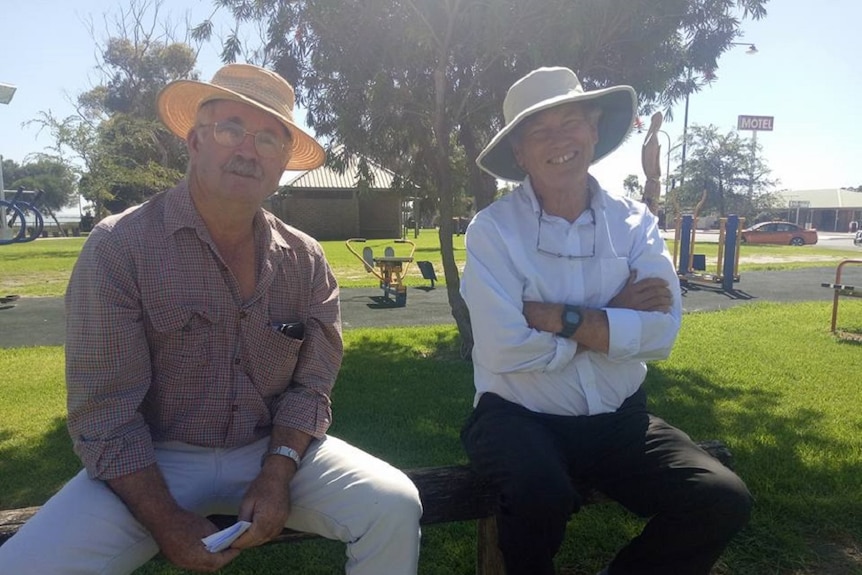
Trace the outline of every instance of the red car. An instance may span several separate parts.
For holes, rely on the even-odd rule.
[[[754,244],[772,244],[801,246],[808,244],[816,244],[818,240],[817,229],[806,229],[794,223],[779,221],[763,222],[741,231],[742,242]]]

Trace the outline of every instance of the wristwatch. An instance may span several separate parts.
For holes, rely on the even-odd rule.
[[[271,447],[267,452],[265,452],[261,459],[261,467],[268,456],[274,455],[278,455],[290,458],[295,462],[297,469],[298,469],[301,463],[301,455],[295,450],[286,446]]]
[[[584,318],[582,309],[580,306],[570,305],[566,304],[564,307],[562,314],[563,329],[556,334],[559,336],[568,339],[575,333],[582,323]]]

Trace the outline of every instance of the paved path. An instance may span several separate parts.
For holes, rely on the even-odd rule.
[[[749,302],[768,301],[790,302],[795,301],[832,301],[832,290],[820,287],[821,282],[829,282],[834,280],[835,266],[788,271],[743,273],[733,293],[723,293],[717,288],[691,286],[684,292],[683,307],[685,312],[720,310]],[[403,326],[437,324],[454,324],[450,311],[445,286],[432,289],[411,286],[408,290],[407,306],[398,308],[381,303],[382,289],[342,289],[342,308],[344,328]],[[0,347],[15,347],[37,345],[64,345],[64,311],[62,298],[22,297],[12,309],[0,310]],[[844,283],[862,286],[862,269],[845,268]]]

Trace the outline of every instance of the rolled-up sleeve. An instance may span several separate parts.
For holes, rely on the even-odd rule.
[[[660,234],[655,216],[648,212],[642,215],[641,224],[644,228],[642,232],[634,235],[637,239],[630,257],[630,269],[637,271],[637,279],[655,278],[663,278],[667,282],[672,295],[672,306],[669,313],[657,312],[648,312],[617,308],[605,308],[609,326],[609,348],[607,356],[610,361],[645,361],[665,359],[669,356],[681,325],[682,306],[680,285],[671,257]]]
[[[139,294],[131,267],[132,259],[122,246],[112,241],[110,229],[97,227],[88,239],[74,268],[66,294],[66,362],[68,426],[75,450],[91,477],[104,480],[111,479],[137,471],[155,462],[150,432],[139,410],[150,386],[151,372],[148,349],[143,325]]]
[[[533,371],[554,371],[566,366],[573,358],[578,347],[576,342],[530,328],[523,313],[523,298],[525,279],[522,272],[514,265],[495,221],[480,215],[471,222],[466,235],[467,261],[459,289],[469,309],[474,338],[473,360],[487,370],[498,374]]]

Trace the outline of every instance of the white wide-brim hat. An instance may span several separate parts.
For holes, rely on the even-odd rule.
[[[603,110],[598,125],[598,139],[594,152],[593,164],[615,150],[625,139],[634,125],[637,109],[637,98],[633,87],[623,85],[585,92],[575,73],[566,67],[542,67],[531,72],[513,84],[507,93],[503,106],[505,125],[480,154],[476,161],[479,167],[499,179],[519,181],[524,179],[527,175],[518,165],[510,142],[507,137],[521,122],[530,116],[546,109],[573,102],[593,101]]]
[[[274,72],[250,64],[229,64],[218,70],[210,83],[190,80],[178,80],[170,83],[161,90],[157,102],[158,113],[165,126],[178,136],[185,139],[195,124],[198,110],[202,104],[215,100],[230,100],[244,103],[270,114],[280,121],[290,133],[292,141],[289,159],[285,166],[286,170],[309,170],[321,166],[325,160],[325,151],[317,141],[294,123],[293,112],[295,97],[293,87],[283,78]]]

